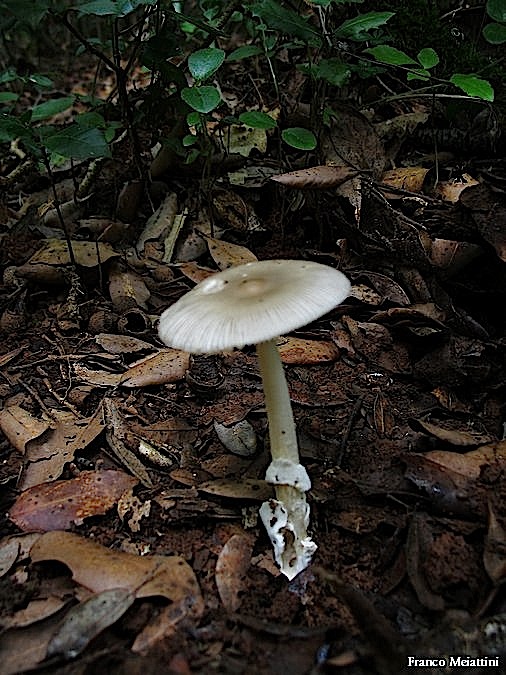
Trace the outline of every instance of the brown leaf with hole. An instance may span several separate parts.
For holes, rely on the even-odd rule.
[[[41,536],[31,550],[32,562],[58,560],[70,568],[76,582],[96,593],[118,588],[130,590],[138,598],[154,596],[162,596],[175,603],[181,603],[182,607],[196,617],[201,616],[204,606],[197,580],[191,568],[182,557],[157,555],[141,557],[133,554],[108,549],[96,542],[68,532],[54,531]]]
[[[89,418],[77,418],[72,412],[53,410],[53,417],[52,428],[40,437],[27,442],[25,455],[26,461],[24,470],[18,487],[22,490],[46,482],[52,481],[60,476],[66,464],[74,459],[75,453],[86,448],[104,429],[102,406],[100,405],[93,416]]]
[[[179,381],[183,379],[189,367],[190,354],[181,350],[167,348],[161,350],[154,355],[151,355],[133,365],[121,376],[120,385],[129,388],[150,386]]]
[[[120,471],[107,470],[83,472],[76,478],[33,486],[22,493],[10,510],[9,517],[23,531],[46,531],[67,529],[74,523],[79,523],[86,517],[103,514],[113,506],[124,492],[136,484],[138,480]]]
[[[220,553],[216,564],[215,579],[219,594],[222,602],[225,608],[228,612],[235,612],[240,606],[241,602],[240,593],[244,586],[244,579],[251,562],[254,539],[250,534],[243,533],[232,535],[228,540]]]
[[[283,363],[292,364],[304,364],[306,365],[334,361],[339,357],[339,352],[336,346],[332,342],[324,341],[309,340],[291,337],[282,337],[276,343]]]

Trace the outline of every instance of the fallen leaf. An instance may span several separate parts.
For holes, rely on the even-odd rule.
[[[127,589],[116,588],[101,592],[80,603],[69,610],[58,629],[49,642],[47,650],[47,657],[59,656],[68,659],[72,659],[79,655],[98,634],[118,620],[132,605],[135,599],[135,595]]]
[[[272,176],[271,180],[275,181],[286,187],[301,189],[327,189],[341,185],[352,177],[356,176],[358,172],[350,166],[338,166],[320,165],[317,166],[285,173],[276,176]]]
[[[242,420],[231,426],[226,426],[214,420],[214,428],[219,439],[226,449],[235,454],[242,457],[250,457],[255,454],[257,446],[257,441],[256,434],[251,424],[246,420]]]
[[[223,270],[249,262],[254,262],[258,260],[256,256],[247,248],[236,244],[234,244],[210,237],[205,237],[211,256],[221,271]]]
[[[130,367],[121,377],[119,382],[121,386],[132,388],[163,384],[178,381],[183,379],[189,367],[190,359],[190,354],[181,350],[167,348],[145,358]]]
[[[215,572],[215,580],[220,598],[227,612],[234,612],[238,610],[241,604],[241,599],[240,594],[245,585],[245,577],[251,562],[251,558],[254,542],[254,537],[250,534],[243,533],[232,535],[225,544],[218,557]]]
[[[114,354],[129,354],[146,350],[152,351],[156,348],[150,343],[132,336],[101,333],[96,336],[95,339],[96,343],[109,353]]]
[[[203,601],[196,578],[190,566],[179,556],[140,556],[111,550],[93,541],[68,532],[54,531],[42,535],[31,549],[31,556],[33,563],[49,560],[58,560],[70,568],[76,582],[96,593],[119,588],[132,592],[136,598],[155,596],[162,596],[175,603],[180,603],[194,616],[199,617],[204,609]]]
[[[51,428],[39,438],[30,441],[26,444],[25,465],[19,484],[21,490],[46,482],[54,481],[60,476],[66,464],[74,459],[75,453],[84,449],[105,429],[101,404],[91,418],[78,418],[70,412],[54,410],[53,414],[56,421],[51,422]]]
[[[123,270],[120,266],[114,263],[109,273],[109,292],[114,308],[121,313],[135,307],[139,307],[143,309],[147,309],[147,302],[151,296],[150,292],[141,276],[130,270]]]
[[[208,494],[230,498],[243,499],[250,499],[262,501],[272,498],[273,494],[273,487],[264,480],[250,479],[217,479],[215,480],[203,482],[198,485],[198,490]]]
[[[333,361],[337,360],[339,356],[339,351],[335,345],[329,341],[323,341],[309,340],[291,337],[282,337],[276,343],[279,352],[283,363],[292,364],[303,364],[307,365]]]
[[[110,245],[102,242],[78,241],[73,240],[71,243],[76,263],[81,266],[88,267],[94,267],[104,263],[111,258],[119,256]],[[41,264],[45,265],[58,266],[70,265],[71,260],[66,239],[46,239],[42,247],[29,259],[27,265],[34,266]]]
[[[111,508],[125,491],[136,484],[137,480],[123,472],[111,470],[103,471],[87,471],[72,479],[37,485],[27,489],[20,495],[9,511],[9,518],[23,531],[45,531],[66,529],[75,523],[80,524],[84,518],[104,513]]]
[[[423,419],[417,419],[412,421],[416,427],[419,428],[442,441],[450,443],[454,445],[462,446],[479,445],[493,442],[496,438],[480,429],[471,429],[467,421],[461,421],[456,419],[442,421],[438,423],[433,423]]]

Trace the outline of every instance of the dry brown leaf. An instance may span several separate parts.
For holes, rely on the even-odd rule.
[[[446,270],[452,273],[457,272],[483,253],[483,249],[479,245],[469,242],[462,242],[436,238],[432,240],[428,239],[428,250],[424,243],[428,255],[431,263],[435,266]]]
[[[16,562],[27,558],[31,548],[40,535],[37,533],[27,533],[29,534],[13,535],[3,538],[0,542],[0,577],[4,576]]]
[[[39,438],[30,441],[26,444],[25,459],[25,467],[19,485],[21,490],[57,479],[61,474],[66,463],[72,461],[76,452],[83,450],[103,431],[104,427],[102,408],[100,405],[92,417],[79,419],[70,412],[54,410],[53,414],[55,418],[51,428]]]
[[[244,582],[247,571],[251,563],[251,558],[254,542],[254,537],[250,534],[245,533],[235,534],[230,537],[219,554],[215,571],[215,580],[220,598],[225,608],[229,612],[234,612],[238,610],[241,604],[241,599],[240,594],[244,587]]]
[[[259,500],[260,501],[265,501],[273,496],[273,488],[265,480],[249,479],[218,479],[198,484],[198,490],[208,494],[230,498]]]
[[[34,486],[24,491],[18,498],[10,510],[9,517],[22,531],[46,531],[68,529],[73,523],[80,524],[84,518],[104,513],[112,507],[124,492],[136,484],[137,480],[120,471],[107,470],[103,471],[87,471],[72,479],[52,482]]]
[[[221,271],[235,266],[250,262],[256,262],[257,258],[248,248],[210,237],[205,237],[208,245],[211,256]]]
[[[471,186],[478,185],[480,182],[465,172],[460,179],[449,181],[441,181],[436,185],[435,190],[436,194],[440,196],[445,201],[451,203],[456,203],[458,202],[463,191]]]
[[[55,531],[42,535],[31,549],[31,556],[33,563],[49,560],[58,560],[71,569],[75,581],[96,593],[117,588],[129,590],[138,598],[161,595],[174,603],[179,603],[195,616],[200,616],[204,608],[203,601],[196,578],[190,566],[179,556],[148,556],[140,557],[132,554],[109,550],[96,542],[71,533]]]
[[[72,248],[77,265],[88,267],[93,267],[102,264],[111,258],[119,256],[110,245],[100,242],[76,241],[71,241]],[[71,261],[66,240],[62,239],[47,239],[44,244],[29,260],[27,264],[33,266],[41,264],[55,266],[69,265]]]
[[[339,351],[335,345],[329,341],[321,341],[309,340],[291,337],[282,337],[276,343],[283,363],[292,364],[304,364],[306,365],[334,361],[339,358]]]
[[[459,420],[449,420],[445,423],[433,423],[423,419],[415,419],[416,424],[428,433],[442,441],[450,443],[454,445],[462,446],[479,445],[487,443],[492,443],[495,439],[493,436],[479,429],[471,429],[465,421],[459,423]]]
[[[322,165],[285,173],[276,176],[272,176],[271,179],[287,187],[302,189],[327,189],[341,185],[346,181],[357,175],[357,171],[349,166],[337,166]]]
[[[61,619],[59,616],[53,615],[46,620],[26,627],[22,629],[11,629],[0,635],[0,652],[2,656],[0,666],[0,675],[18,675],[35,668],[46,658],[47,646]]]
[[[415,193],[422,191],[425,179],[429,169],[424,167],[403,167],[384,172],[380,180],[380,182],[386,185]]]
[[[169,193],[155,213],[149,218],[143,231],[138,239],[136,247],[139,253],[143,252],[146,242],[150,240],[162,240],[171,229],[177,214],[178,202],[176,193]]]
[[[115,263],[109,273],[109,293],[114,307],[118,312],[123,312],[137,306],[147,310],[147,302],[151,296],[150,292],[141,276],[130,270],[123,270]]]
[[[24,454],[26,449],[26,444],[30,441],[38,438],[49,429],[49,422],[37,419],[28,412],[19,406],[15,405],[4,408],[0,413],[0,428],[14,448],[19,452]]]
[[[475,450],[464,453],[459,453],[447,451],[430,451],[424,454],[427,458],[436,463],[468,478],[474,480],[479,478],[483,467],[487,465],[494,465],[503,470],[506,466],[506,441],[499,442],[485,445]]]
[[[157,354],[149,356],[133,365],[121,376],[120,385],[126,387],[140,387],[163,384],[178,381],[183,379],[189,367],[190,354],[181,350],[167,348],[160,350]]]
[[[96,343],[109,353],[114,354],[129,354],[141,351],[148,350],[152,351],[156,348],[150,343],[133,336],[102,333],[96,336],[95,339]]]
[[[75,363],[73,366],[74,373],[77,379],[90,385],[98,387],[106,387],[106,388],[118,386],[122,377],[122,373],[116,373],[104,370],[100,370],[92,369],[80,363]]]
[[[214,429],[220,441],[229,452],[242,457],[250,457],[256,453],[257,443],[256,434],[251,424],[246,420],[242,420],[231,426],[221,424],[215,420],[214,423]]]
[[[53,596],[45,598],[38,598],[30,601],[26,607],[15,612],[12,616],[4,617],[0,619],[0,625],[3,630],[10,628],[23,628],[52,616],[59,611],[68,603],[70,598],[64,599]]]
[[[195,262],[188,262],[184,263],[179,263],[177,266],[183,275],[195,283],[199,283],[210,276],[216,273],[215,270],[205,267],[200,265]]]

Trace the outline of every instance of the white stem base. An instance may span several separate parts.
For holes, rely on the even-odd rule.
[[[306,499],[305,492],[310,489],[310,480],[304,467],[287,460],[273,460],[267,470],[266,480],[275,486],[276,498],[263,503],[260,509],[260,516],[273,545],[275,559],[282,573],[290,580],[302,571],[308,566],[317,547],[307,533],[310,509]]]

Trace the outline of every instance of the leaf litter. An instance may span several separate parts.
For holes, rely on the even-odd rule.
[[[11,210],[3,236],[1,396],[3,516],[0,542],[2,675],[51,664],[55,672],[65,672],[67,659],[99,673],[108,671],[107,653],[114,651],[124,670],[131,659],[160,659],[177,673],[307,673],[323,667],[352,674],[387,673],[409,653],[499,654],[504,658],[505,603],[502,591],[505,572],[504,358],[505,250],[504,170],[500,159],[423,155],[423,132],[433,131],[430,106],[410,100],[368,110],[333,100],[318,156],[288,152],[281,161],[268,132],[256,136],[242,129],[219,142],[219,153],[237,150],[230,166],[220,153],[211,184],[194,166],[183,172],[161,150],[149,184],[131,179],[131,154],[120,143],[114,151],[125,154],[95,186],[96,198],[74,210],[74,177],[65,187],[77,275],[56,217],[36,214],[26,230],[25,211],[49,199],[24,178],[6,197]],[[302,455],[312,479],[313,537],[319,545],[315,566],[290,584],[280,578],[256,515],[258,501],[270,498],[271,488],[262,480],[268,461],[265,410],[257,365],[250,349],[200,359],[161,346],[156,336],[156,317],[187,291],[220,268],[266,258],[306,258],[340,267],[353,281],[352,293],[343,305],[318,322],[279,340],[298,428]],[[299,101],[298,79],[286,77],[286,96]]]

